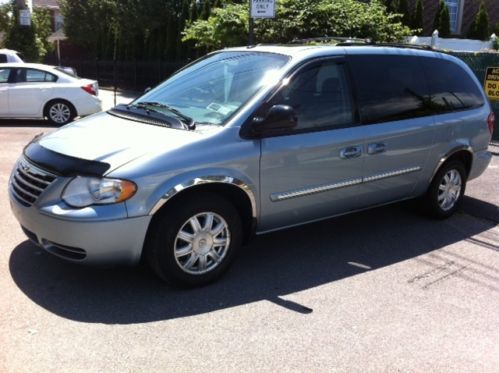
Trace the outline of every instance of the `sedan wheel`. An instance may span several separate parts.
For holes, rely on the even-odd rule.
[[[73,110],[70,105],[66,103],[61,101],[57,101],[48,107],[47,116],[50,122],[57,125],[63,125],[68,123],[72,121],[75,115]]]

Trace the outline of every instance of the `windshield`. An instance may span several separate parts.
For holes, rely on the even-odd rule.
[[[279,54],[252,52],[221,52],[207,57],[179,72],[166,81],[137,100],[133,104],[152,102],[165,105],[190,118],[197,124],[204,124],[223,125],[226,120],[241,107],[282,68],[290,58]],[[164,110],[158,106],[157,111]]]

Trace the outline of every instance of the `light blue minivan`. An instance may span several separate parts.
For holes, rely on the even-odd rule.
[[[137,264],[143,257],[163,280],[179,285],[200,285],[214,280],[227,270],[241,245],[251,236],[411,198],[421,198],[431,215],[445,219],[458,209],[468,181],[484,172],[492,156],[487,150],[495,124],[494,115],[480,85],[468,67],[458,59],[438,52],[397,47],[344,45],[340,46],[263,46],[229,49],[212,53],[182,69],[166,81],[128,105],[120,105],[108,111],[75,122],[29,143],[12,171],[9,188],[12,209],[29,239],[50,252],[69,261],[94,264]]]

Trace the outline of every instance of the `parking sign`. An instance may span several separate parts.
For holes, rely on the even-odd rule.
[[[251,0],[251,18],[275,18],[275,0]]]

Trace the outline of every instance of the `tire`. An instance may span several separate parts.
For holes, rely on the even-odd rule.
[[[163,280],[172,285],[186,287],[205,285],[217,279],[229,268],[241,246],[242,238],[242,226],[240,217],[234,206],[228,201],[216,194],[202,192],[173,202],[173,204],[160,211],[151,224],[148,233],[145,250],[146,259],[153,271]]]
[[[50,102],[46,106],[45,111],[45,115],[48,120],[52,124],[61,126],[70,123],[76,116],[76,111],[72,104],[66,101],[62,100],[55,100]]]
[[[443,164],[436,174],[426,194],[423,198],[427,213],[431,216],[438,219],[444,219],[453,215],[461,206],[466,186],[467,173],[462,162],[458,161],[450,161]]]

